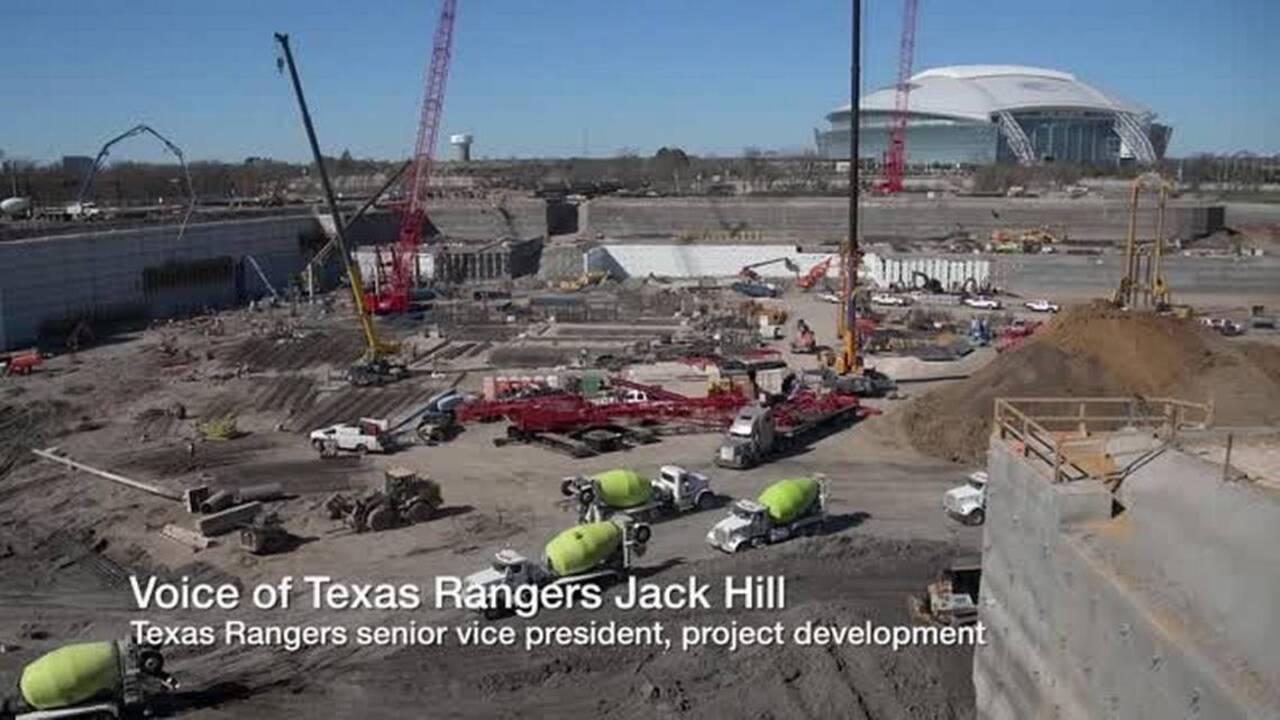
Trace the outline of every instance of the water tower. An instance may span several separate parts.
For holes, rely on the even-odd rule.
[[[451,148],[450,160],[457,162],[469,162],[471,159],[471,147],[473,140],[472,134],[455,134],[450,136],[449,140]]]

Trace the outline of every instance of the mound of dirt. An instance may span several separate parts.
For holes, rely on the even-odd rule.
[[[1066,310],[1019,349],[1007,352],[969,378],[920,397],[905,409],[902,420],[914,446],[926,453],[960,462],[977,463],[984,458],[996,398],[1026,396],[1074,397],[1142,395],[1212,403],[1217,425],[1274,425],[1280,421],[1280,349],[1260,345],[1229,342],[1191,320],[1118,310],[1100,304]]]

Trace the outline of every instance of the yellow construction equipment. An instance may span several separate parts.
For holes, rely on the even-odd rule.
[[[1145,173],[1134,180],[1130,197],[1130,213],[1127,234],[1124,272],[1112,301],[1118,307],[1136,307],[1140,302],[1143,306],[1163,310],[1171,308],[1171,292],[1163,274],[1164,224],[1167,199],[1173,185],[1156,173]],[[1144,191],[1156,193],[1157,201],[1154,234],[1150,240],[1139,240],[1138,235],[1138,215],[1141,197]]]
[[[838,375],[856,375],[862,372],[862,363],[859,355],[856,322],[855,295],[857,279],[857,266],[860,261],[855,229],[841,245],[840,256],[840,286],[837,323],[837,332],[840,343],[839,351],[834,357],[834,369]]]
[[[584,272],[578,277],[571,280],[564,280],[559,283],[558,289],[564,291],[578,291],[602,284],[610,278],[610,274],[607,271],[595,270],[594,271]]]

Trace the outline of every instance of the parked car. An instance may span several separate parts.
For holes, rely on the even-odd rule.
[[[1246,327],[1242,324],[1226,318],[1214,317],[1205,317],[1201,319],[1202,324],[1210,328],[1225,336],[1233,336],[1243,334]]]
[[[965,305],[976,309],[993,310],[1001,308],[1001,303],[993,298],[982,296],[975,296],[971,297],[967,297],[962,301]]]
[[[878,293],[871,296],[871,303],[876,305],[899,306],[905,306],[909,304],[907,298],[897,295],[882,293]]]
[[[1024,306],[1028,309],[1034,312],[1045,313],[1056,313],[1060,311],[1060,306],[1045,299],[1036,299],[1025,302]]]

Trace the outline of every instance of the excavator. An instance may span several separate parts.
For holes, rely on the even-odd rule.
[[[945,288],[940,280],[932,277],[921,271],[912,271],[912,289],[919,290],[934,294],[942,294],[946,292]]]
[[[760,274],[755,269],[779,263],[783,263],[789,272],[798,274],[799,268],[794,261],[787,257],[780,257],[768,260],[750,264],[742,267],[739,271],[739,276],[747,280],[754,282],[759,282],[761,278]]]

